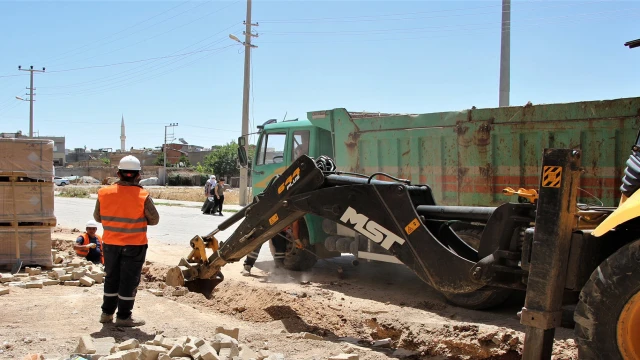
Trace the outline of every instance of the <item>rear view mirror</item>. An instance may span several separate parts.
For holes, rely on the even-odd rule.
[[[239,137],[238,140],[238,145],[239,143],[238,150],[238,160],[240,164],[241,167],[247,167],[248,163],[247,155],[245,147],[244,148],[245,141],[244,137]]]

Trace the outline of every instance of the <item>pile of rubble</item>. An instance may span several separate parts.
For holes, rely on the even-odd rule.
[[[43,272],[41,267],[25,267],[25,271],[16,274],[4,273],[0,274],[0,291],[0,295],[8,294],[10,291],[9,287],[32,288],[42,288],[45,286],[55,285],[76,286],[90,287],[96,284],[103,284],[105,274],[103,264],[94,264],[88,261],[69,255],[65,256],[52,249],[52,256],[54,264],[49,272]]]

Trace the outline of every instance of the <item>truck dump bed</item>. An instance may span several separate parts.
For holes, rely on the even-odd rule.
[[[616,206],[620,195],[619,189],[626,161],[640,125],[640,98],[621,99],[560,104],[527,105],[520,107],[493,108],[411,115],[368,113],[350,113],[343,109],[310,112],[307,117],[314,125],[333,132],[334,155],[340,170],[369,174],[384,172],[398,177],[410,179],[414,183],[427,184],[433,188],[436,202],[442,205],[488,206],[516,200],[501,194],[505,187],[538,188],[543,148],[575,148],[583,151],[580,201],[600,205],[598,198],[607,206]]]

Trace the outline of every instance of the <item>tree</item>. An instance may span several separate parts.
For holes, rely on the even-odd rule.
[[[237,154],[238,144],[232,141],[232,142],[221,146],[205,157],[203,167],[206,172],[210,174],[214,174],[218,177],[235,177],[239,176],[238,158]]]
[[[163,166],[164,164],[164,154],[162,153],[160,153],[157,157],[155,161],[154,160],[154,165],[157,166]]]
[[[102,158],[101,160],[103,164],[107,166],[110,165],[110,159],[106,158]]]

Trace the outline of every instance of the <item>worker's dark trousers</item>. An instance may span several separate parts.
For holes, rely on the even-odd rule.
[[[286,233],[282,232],[271,240],[275,249],[273,257],[277,267],[281,266],[284,262],[286,251],[287,240],[281,236],[286,236]],[[249,254],[245,257],[244,265],[248,265],[253,267],[259,255],[260,250],[262,245],[259,245]]]
[[[118,309],[117,318],[124,319],[131,317],[138,285],[141,279],[141,272],[145,261],[148,245],[131,245],[123,246],[103,244],[104,258],[104,263],[106,275],[104,283],[104,293],[102,309],[103,313],[112,315]]]
[[[215,213],[216,211],[220,213],[222,212],[222,208],[224,201],[224,195],[220,195],[218,200],[216,197],[216,203],[215,203],[213,212]]]

